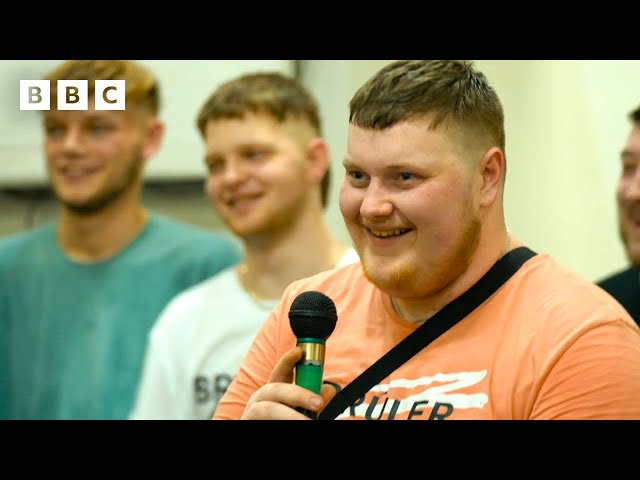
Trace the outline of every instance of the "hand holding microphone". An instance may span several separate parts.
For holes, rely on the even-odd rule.
[[[299,413],[303,413],[307,418],[316,419],[318,413],[303,407],[314,408],[310,402],[312,397],[322,397],[325,404],[337,393],[332,386],[323,386],[323,377],[325,341],[335,328],[337,317],[335,304],[328,296],[316,291],[306,291],[298,295],[291,304],[289,315],[291,328],[297,339],[296,348],[284,354],[277,363],[271,374],[269,382],[258,389],[250,398],[241,418],[251,420],[300,419]]]
[[[334,302],[321,292],[313,291],[306,291],[298,295],[293,301],[288,314],[292,330],[297,339],[297,346],[301,347],[303,351],[302,359],[295,366],[295,383],[319,395],[322,387],[325,349],[325,341],[335,329],[337,318],[337,312]],[[317,418],[317,413],[299,407],[297,410],[313,419]]]

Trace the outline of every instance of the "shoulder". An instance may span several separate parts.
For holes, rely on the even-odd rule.
[[[149,229],[154,232],[169,236],[175,236],[176,238],[200,240],[223,239],[226,241],[231,241],[231,239],[221,233],[212,230],[208,230],[203,227],[172,218],[162,214],[153,212],[149,216]]]
[[[219,304],[229,301],[229,295],[236,291],[233,276],[235,267],[231,266],[220,271],[212,276],[189,287],[177,294],[167,303],[154,326],[155,335],[165,335],[170,332],[177,332],[177,330],[187,329],[193,324],[197,324],[203,314],[208,315],[217,310],[218,299],[224,300]]]
[[[288,305],[296,296],[305,291],[318,291],[330,297],[336,304],[344,305],[348,304],[354,300],[369,298],[376,287],[368,281],[363,272],[362,264],[358,261],[347,264],[341,267],[337,267],[331,270],[324,271],[312,276],[292,282],[285,291],[283,297],[283,301]]]
[[[149,225],[155,229],[161,231],[184,233],[191,235],[194,234],[201,234],[207,231],[203,228],[156,212],[150,212],[148,219]]]
[[[616,272],[597,281],[598,285],[607,291],[613,291],[621,288],[625,289],[632,285],[638,285],[640,282],[640,269],[633,267],[629,267],[629,268]]]
[[[29,255],[35,251],[42,251],[43,247],[55,245],[55,230],[54,225],[49,224],[7,236],[0,239],[0,261],[7,262],[13,260],[18,260],[22,262],[30,258]]]
[[[523,265],[523,279],[529,283],[530,291],[535,295],[543,296],[547,298],[570,299],[580,300],[590,297],[597,303],[608,303],[610,297],[603,292],[595,283],[560,263],[554,258],[547,254],[538,254]],[[575,300],[567,300],[573,303]]]
[[[513,307],[530,315],[536,316],[541,322],[548,323],[548,332],[559,332],[571,330],[577,333],[612,322],[621,321],[630,325],[635,324],[627,311],[609,294],[593,282],[557,262],[554,258],[546,254],[538,254],[523,265],[521,269],[506,286],[508,292],[512,295]]]
[[[599,281],[598,286],[600,287],[619,302],[630,314],[640,326],[640,268],[636,267],[630,267],[626,269],[613,274]]]
[[[535,297],[539,299],[544,298],[548,300],[557,299],[565,299],[571,303],[584,297],[592,297],[595,302],[607,301],[608,297],[595,283],[587,279],[571,269],[561,264],[554,258],[548,254],[538,254],[526,262],[514,277],[520,286],[527,289],[527,295]]]
[[[4,249],[13,248],[17,248],[37,242],[44,238],[49,239],[55,234],[55,226],[52,224],[47,224],[17,233],[14,233],[4,237],[0,238],[0,248]]]
[[[154,249],[158,249],[167,255],[173,257],[178,261],[184,262],[188,259],[204,259],[208,262],[215,259],[211,266],[212,272],[216,272],[223,268],[236,262],[241,258],[242,252],[238,243],[228,235],[218,232],[207,230],[203,228],[165,217],[154,213],[149,219],[148,231],[143,241],[148,245],[152,245]]]

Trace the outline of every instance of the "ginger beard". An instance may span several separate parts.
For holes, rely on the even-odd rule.
[[[417,298],[433,296],[448,286],[460,276],[468,267],[480,241],[482,222],[477,214],[473,213],[468,216],[461,234],[455,241],[451,248],[437,259],[430,259],[428,252],[413,251],[413,253],[394,260],[381,258],[374,261],[379,262],[395,261],[398,265],[382,269],[376,268],[375,264],[368,263],[368,255],[366,251],[357,250],[362,259],[363,269],[366,278],[379,288],[393,296],[400,298]],[[468,212],[472,212],[469,204]]]

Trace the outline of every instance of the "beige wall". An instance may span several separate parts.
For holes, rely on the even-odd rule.
[[[227,233],[220,218],[212,207],[202,191],[202,183],[197,181],[190,182],[146,184],[143,193],[143,201],[150,209],[208,229]],[[56,219],[59,213],[59,207],[48,192],[32,191],[17,191],[10,193],[0,191],[0,237],[24,230],[32,226]]]
[[[506,117],[508,172],[505,195],[506,215],[509,226],[535,249],[552,254],[569,267],[594,280],[626,265],[624,251],[618,237],[615,202],[615,189],[619,171],[619,154],[630,130],[627,113],[640,104],[640,61],[556,60],[552,61],[524,60],[513,61],[477,60],[476,65],[486,73],[502,99]]]
[[[601,61],[477,60],[476,64],[489,78],[502,100],[506,117],[508,173],[505,195],[507,221],[511,229],[537,251],[550,253],[567,266],[594,280],[627,264],[618,238],[614,194],[619,168],[618,156],[629,130],[626,113],[640,103],[640,61]],[[346,142],[348,102],[355,91],[368,77],[389,61],[385,60],[308,60],[300,62],[301,78],[318,97],[324,119],[324,130],[332,150],[333,173],[331,203],[327,210],[327,218],[334,233],[348,242],[337,204],[337,189],[342,177],[341,161]],[[145,198],[152,207],[182,219],[214,229],[221,228],[220,221],[202,194],[201,186],[197,182],[187,187],[146,189]],[[0,237],[23,228],[25,220],[31,219],[38,223],[56,216],[56,206],[46,201],[31,202],[26,199],[0,193]]]
[[[640,103],[640,61],[604,61],[475,60],[476,66],[486,74],[502,100],[506,119],[508,174],[505,193],[505,215],[510,228],[537,251],[551,254],[568,267],[590,279],[595,280],[627,264],[618,238],[614,194],[619,168],[619,154],[630,128],[626,114]],[[325,132],[333,149],[334,177],[334,202],[326,214],[335,232],[347,239],[336,202],[336,189],[342,174],[340,162],[345,148],[348,101],[361,83],[389,61],[382,60],[365,60],[345,61],[304,61],[303,78],[320,98],[325,120]]]

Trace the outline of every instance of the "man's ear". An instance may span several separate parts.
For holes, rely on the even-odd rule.
[[[164,135],[165,129],[164,124],[158,117],[154,117],[147,122],[144,143],[142,151],[143,158],[145,161],[157,154],[160,149]]]
[[[306,155],[309,162],[309,167],[308,171],[310,180],[315,184],[320,184],[328,169],[329,168],[330,156],[329,148],[327,142],[321,138],[314,138],[308,142],[306,150]]]
[[[491,147],[484,155],[479,164],[481,182],[479,194],[480,196],[479,201],[481,207],[487,207],[494,203],[502,191],[502,187],[504,182],[504,174],[506,166],[504,155],[502,151],[496,147]]]

